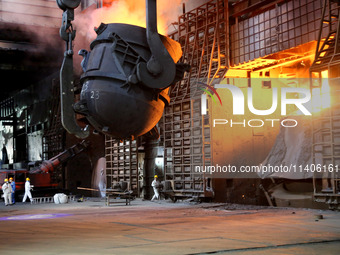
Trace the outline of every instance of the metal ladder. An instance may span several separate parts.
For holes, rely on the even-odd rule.
[[[316,167],[319,164],[327,167],[327,172],[321,173],[314,172],[313,180],[314,192],[314,198],[316,202],[322,202],[328,204],[331,209],[340,209],[340,169],[335,169],[340,167],[340,129],[337,124],[340,120],[340,104],[333,101],[333,105],[328,109],[323,110],[318,118],[313,118],[312,139],[312,151],[313,163]],[[321,88],[322,84],[322,77],[321,72],[328,70],[329,74],[333,68],[340,65],[340,0],[324,0],[320,27],[316,51],[315,55],[315,59],[310,69],[311,85],[311,89]],[[340,94],[335,86],[331,95],[332,96]],[[328,189],[325,188],[327,185]]]
[[[340,61],[340,46],[339,42],[340,38],[340,24],[339,20],[340,10],[340,0],[324,0],[322,12],[321,22],[318,37],[317,47],[316,49],[315,58],[311,68],[311,72],[320,71],[324,70],[328,68],[331,63],[332,65],[336,61]],[[326,35],[325,39],[323,40],[323,35]]]

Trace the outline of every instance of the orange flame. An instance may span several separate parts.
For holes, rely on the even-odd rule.
[[[328,70],[324,70],[326,71],[321,72],[322,84],[320,88],[313,88],[312,91],[312,100],[313,112],[317,113],[324,109],[332,107],[331,106],[331,99],[330,88],[328,80]]]
[[[78,33],[85,35],[89,40],[93,40],[96,36],[93,30],[94,27],[98,27],[102,23],[123,23],[145,27],[146,27],[146,16],[145,1],[125,0],[104,0],[102,8],[90,10],[86,10],[82,16],[75,19],[75,23]],[[157,14],[158,32],[161,34],[166,34],[170,23],[176,21],[180,11],[180,4],[183,0],[175,0],[171,1],[163,0],[159,0],[157,3]]]

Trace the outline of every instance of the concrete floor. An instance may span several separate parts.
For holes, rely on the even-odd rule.
[[[199,254],[333,254],[340,254],[340,212],[301,209],[273,208],[267,208],[247,206],[233,206],[221,204],[205,204],[173,203],[166,201],[154,203],[148,201],[134,200],[130,206],[119,204],[108,207],[104,206],[104,201],[92,200],[81,203],[73,202],[64,205],[48,204],[36,204],[32,205],[19,203],[13,206],[0,205],[0,254],[34,254],[38,255],[61,254]],[[324,219],[316,220],[316,214],[322,214]]]

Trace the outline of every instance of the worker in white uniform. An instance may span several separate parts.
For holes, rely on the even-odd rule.
[[[158,176],[156,175],[155,174],[154,179],[151,185],[152,186],[154,191],[154,195],[151,200],[152,202],[155,199],[160,200],[160,196],[159,191],[160,184],[158,180]]]
[[[2,190],[4,194],[4,199],[6,207],[7,206],[12,204],[12,189],[10,184],[9,183],[7,177],[4,181],[4,184],[2,186]]]
[[[26,178],[25,189],[25,193],[23,199],[22,203],[23,202],[25,202],[27,198],[28,196],[32,204],[33,201],[31,193],[32,186],[30,184],[30,179],[28,178]]]

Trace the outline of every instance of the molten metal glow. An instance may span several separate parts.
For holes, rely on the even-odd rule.
[[[326,71],[321,72],[322,84],[320,88],[313,88],[312,91],[312,102],[313,110],[311,110],[315,113],[319,112],[324,109],[331,107],[331,97],[329,84],[328,79],[328,70],[324,70]]]
[[[110,5],[106,0],[106,4],[103,8],[99,9],[95,16],[95,20],[105,23],[125,23],[133,25],[145,27],[146,20],[145,1],[121,0],[115,0],[117,1],[112,0]],[[158,29],[160,33],[166,33],[165,21],[161,15],[158,19]]]
[[[94,27],[98,27],[102,23],[124,23],[137,26],[146,27],[146,16],[145,1],[125,0],[105,0],[103,3],[103,7],[98,9],[90,8],[86,9],[81,17],[76,18],[75,22],[77,30],[81,33],[85,35],[92,41],[96,36],[93,30]],[[159,0],[157,3],[157,10],[158,18],[157,16],[158,32],[161,34],[166,34],[170,23],[176,21],[180,12],[181,0],[175,0],[171,1],[163,0]]]

